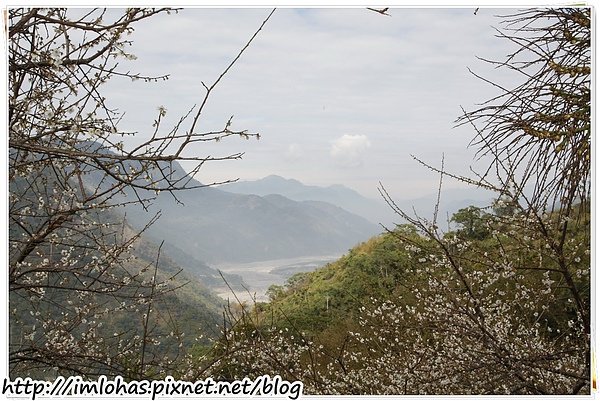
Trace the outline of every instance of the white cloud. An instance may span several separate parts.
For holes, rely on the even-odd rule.
[[[303,157],[303,153],[302,148],[299,144],[295,143],[293,143],[288,146],[287,152],[286,150],[285,154],[285,158],[290,161],[296,161],[302,158]]]
[[[340,165],[346,167],[357,167],[363,164],[362,154],[371,147],[371,143],[366,135],[353,135],[345,134],[340,137],[332,141],[331,144],[330,154],[336,161]]]

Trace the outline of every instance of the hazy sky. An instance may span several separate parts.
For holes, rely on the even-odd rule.
[[[410,198],[437,191],[438,177],[412,159],[411,154],[437,167],[444,153],[446,170],[465,174],[474,163],[475,149],[467,147],[475,132],[469,127],[452,128],[463,107],[469,111],[498,93],[496,89],[473,76],[468,69],[508,85],[515,77],[478,60],[476,56],[501,61],[514,47],[508,41],[495,37],[501,19],[496,16],[514,11],[506,9],[466,6],[447,8],[391,8],[387,17],[362,7],[348,8],[278,8],[248,50],[224,78],[211,96],[200,127],[203,131],[220,130],[233,114],[233,130],[247,129],[262,134],[259,141],[233,138],[217,143],[203,144],[189,149],[189,154],[218,156],[236,152],[246,152],[242,161],[214,163],[205,167],[197,177],[201,182],[238,178],[245,180],[276,174],[312,185],[343,184],[370,197],[376,197],[379,180],[397,199]],[[201,81],[210,86],[239,52],[270,12],[270,8],[249,8],[190,8],[171,15],[160,15],[137,25],[131,50],[138,58],[135,62],[123,64],[121,69],[151,75],[171,74],[169,81],[153,83],[114,78],[105,90],[110,105],[127,112],[120,128],[137,130],[141,136],[150,131],[159,105],[169,110],[164,128],[168,129],[205,95]],[[456,183],[445,181],[447,188],[456,187]]]

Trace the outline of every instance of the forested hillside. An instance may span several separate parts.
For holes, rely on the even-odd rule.
[[[295,275],[283,286],[271,286],[269,293],[271,302],[257,304],[237,320],[235,329],[214,352],[227,352],[240,346],[233,363],[220,360],[212,374],[226,378],[281,373],[281,366],[286,366],[284,378],[302,381],[310,393],[355,394],[407,394],[528,392],[534,389],[563,394],[586,378],[587,338],[579,331],[584,324],[573,299],[590,306],[590,213],[578,204],[571,217],[581,223],[569,232],[566,247],[571,284],[567,283],[542,238],[527,229],[525,216],[498,208],[491,214],[475,207],[464,209],[455,215],[459,228],[435,242],[414,225],[403,225],[359,245],[339,260],[313,272]],[[546,224],[556,224],[558,216],[548,213]]]
[[[226,302],[200,281],[196,271],[185,272],[159,244],[152,242],[129,226],[117,212],[106,210],[95,216],[118,237],[132,249],[121,262],[119,270],[106,277],[98,277],[97,272],[112,255],[98,250],[89,252],[81,261],[72,256],[68,243],[55,242],[51,245],[39,248],[36,256],[27,258],[30,269],[37,272],[35,281],[17,276],[11,279],[9,324],[10,328],[9,347],[12,363],[11,375],[44,379],[53,375],[40,355],[51,358],[57,366],[71,369],[83,375],[92,370],[111,375],[117,370],[125,379],[139,376],[137,363],[145,359],[148,364],[157,364],[155,355],[166,355],[174,360],[188,348],[209,345],[211,340],[220,336],[218,327],[222,320],[221,314]],[[70,233],[69,238],[74,244],[83,243],[102,232],[96,227],[89,227],[86,234]],[[64,267],[69,264],[77,265],[83,262],[92,266],[89,271],[70,275]],[[25,197],[12,205],[17,209],[24,209],[32,200]],[[11,226],[11,236],[18,237],[24,233],[15,226]],[[239,289],[244,288],[232,277],[228,277],[233,287]],[[120,352],[106,356],[104,351],[107,347]],[[58,270],[60,275],[47,274],[43,270]],[[61,230],[56,232],[58,239],[68,233]],[[222,277],[219,286],[224,285]],[[52,350],[46,348],[52,344]]]

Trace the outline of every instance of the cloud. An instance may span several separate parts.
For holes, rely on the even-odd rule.
[[[303,153],[302,149],[300,145],[296,143],[293,143],[288,146],[287,152],[286,150],[285,154],[285,158],[290,161],[296,161],[302,158],[303,157]]]
[[[345,134],[340,137],[332,141],[331,142],[330,154],[339,166],[340,165],[346,167],[357,167],[363,164],[362,154],[371,147],[371,143],[366,135],[351,135]]]

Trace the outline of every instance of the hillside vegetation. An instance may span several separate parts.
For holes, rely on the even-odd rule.
[[[13,282],[10,294],[10,342],[9,351],[14,362],[10,373],[15,376],[47,379],[54,376],[55,372],[63,373],[67,366],[58,361],[65,356],[77,362],[67,367],[85,377],[91,368],[109,375],[118,370],[124,378],[131,379],[139,377],[139,361],[153,362],[157,355],[167,356],[166,367],[186,352],[187,348],[210,345],[211,338],[218,338],[221,333],[217,327],[222,321],[221,315],[225,302],[191,273],[186,272],[158,245],[137,232],[124,222],[119,214],[112,211],[102,211],[99,216],[103,222],[131,242],[131,253],[120,263],[120,269],[109,280],[98,277],[96,271],[90,270],[87,276],[62,272],[58,277],[37,274],[46,284],[46,288],[37,294],[17,281]],[[58,266],[66,261],[67,247],[59,244],[40,249],[41,256],[30,260],[33,266]],[[109,256],[95,251],[80,262],[73,259],[73,263],[92,262]],[[50,370],[38,355],[42,353],[56,360],[57,370]],[[116,292],[110,286],[114,283],[132,284],[128,289]],[[81,243],[86,240],[85,236],[71,233],[71,240]],[[108,348],[121,350],[107,357],[102,352]],[[50,345],[55,347],[56,356],[42,349]],[[92,291],[84,291],[89,282],[97,287]],[[11,235],[18,236],[16,227],[11,226]],[[77,326],[70,323],[70,318],[78,322]],[[25,341],[29,344],[27,348],[20,347]],[[94,234],[92,229],[87,235]]]
[[[261,319],[269,319],[275,326],[300,330],[317,336],[340,323],[358,322],[361,311],[375,300],[400,299],[404,308],[417,307],[418,302],[414,295],[415,289],[422,288],[433,278],[441,280],[444,274],[435,265],[438,255],[428,254],[426,250],[430,247],[430,241],[418,233],[416,227],[408,224],[399,226],[394,230],[373,238],[349,250],[348,254],[316,271],[297,274],[288,280],[284,286],[271,286],[269,290],[270,302],[256,305],[254,313],[259,313]],[[542,283],[546,275],[533,267],[553,262],[545,255],[539,255],[532,245],[540,246],[539,241],[527,238],[531,243],[528,247],[521,244],[523,240],[513,226],[502,225],[492,234],[493,215],[480,215],[480,208],[467,208],[458,212],[453,218],[461,221],[459,230],[445,234],[446,241],[457,241],[455,252],[460,258],[461,264],[459,268],[474,276],[490,275],[487,264],[478,263],[478,256],[482,256],[498,265],[496,271],[500,276],[494,279],[494,288],[504,287],[503,296],[520,289],[523,285],[516,282],[515,276],[526,283]],[[569,242],[579,244],[572,251],[573,269],[577,288],[581,288],[585,298],[585,302],[589,304],[589,249],[590,217],[589,212],[576,216],[583,221],[576,232],[572,232]],[[563,309],[562,301],[567,296],[556,290],[553,304],[530,305],[547,310],[540,313],[540,320],[550,325],[549,333],[558,328],[558,321],[566,322],[566,316],[557,317],[557,312]],[[518,250],[521,266],[512,266],[509,271],[502,267],[503,254],[509,250]],[[463,221],[460,217],[469,213],[474,216],[472,220]],[[464,240],[469,246],[460,245]]]
[[[578,315],[576,301],[559,269],[550,245],[524,225],[527,218],[511,209],[497,206],[492,213],[473,207],[460,210],[453,218],[460,228],[445,234],[438,244],[415,226],[408,223],[354,247],[341,259],[313,272],[294,275],[284,286],[272,286],[269,291],[270,302],[256,304],[246,313],[237,315],[234,329],[223,338],[214,352],[228,353],[237,348],[235,358],[220,360],[211,373],[226,379],[269,373],[280,374],[289,380],[302,380],[308,393],[373,394],[421,394],[527,392],[532,385],[553,393],[565,393],[577,377],[587,377],[579,371],[585,363],[587,338],[581,335],[582,316]],[[570,217],[579,221],[576,229],[569,231],[565,243],[570,275],[582,303],[590,305],[590,214],[579,205]],[[557,217],[549,212],[545,218],[548,225],[557,224]]]

